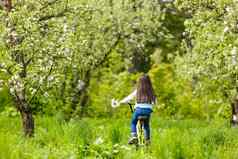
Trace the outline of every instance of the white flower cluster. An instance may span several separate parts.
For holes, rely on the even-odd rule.
[[[2,80],[0,80],[0,90],[1,92],[3,88],[2,88],[4,84],[4,81]]]
[[[20,75],[14,75],[9,81],[10,89],[10,93],[15,96],[16,95],[21,99],[25,98],[24,97],[23,93],[24,87],[24,85],[19,76]]]
[[[98,145],[103,143],[104,141],[102,137],[98,137],[95,141],[94,144]]]
[[[49,81],[47,82],[52,82],[55,78],[55,77],[51,75],[52,76],[49,76],[47,80]]]
[[[77,90],[78,88],[78,90],[82,90],[84,88],[85,84],[86,83],[81,80],[78,80]]]
[[[237,63],[237,48],[235,47],[233,47],[232,51],[231,49],[232,60],[232,64],[235,66]]]
[[[32,95],[36,93],[37,90],[34,88],[30,88],[30,90],[29,88],[30,92]]]
[[[5,72],[7,72],[6,65],[5,63],[0,63],[0,71]]]
[[[48,91],[47,93],[46,91],[43,95],[46,97],[49,97]]]

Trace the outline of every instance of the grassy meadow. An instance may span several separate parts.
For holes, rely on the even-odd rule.
[[[93,159],[97,158],[116,159],[181,159],[236,159],[238,155],[238,128],[230,128],[228,122],[215,120],[210,122],[195,120],[169,120],[153,117],[152,122],[152,143],[150,147],[141,147],[137,150],[132,146],[127,145],[127,141],[129,136],[129,119],[94,119],[88,118],[76,120],[72,120],[67,122],[59,120],[55,117],[36,117],[36,130],[34,138],[26,139],[23,135],[21,129],[21,124],[17,118],[12,118],[1,116],[0,119],[0,158],[3,159]]]

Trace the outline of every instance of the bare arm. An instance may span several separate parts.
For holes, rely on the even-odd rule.
[[[133,92],[126,97],[124,98],[120,101],[119,100],[119,104],[124,104],[128,103],[136,97],[136,92],[138,91],[134,90]]]

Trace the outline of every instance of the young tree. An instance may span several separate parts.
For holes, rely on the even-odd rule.
[[[53,84],[53,78],[57,75],[54,70],[56,67],[59,60],[65,57],[66,52],[62,48],[63,44],[62,35],[64,31],[61,25],[62,21],[61,17],[63,17],[67,11],[67,4],[62,1],[55,0],[53,1],[36,1],[32,0],[26,1],[17,1],[12,5],[11,0],[4,0],[3,2],[5,11],[1,11],[1,21],[0,25],[1,30],[0,53],[0,67],[1,71],[6,73],[8,80],[4,83],[9,89],[15,103],[16,108],[20,112],[22,120],[24,132],[26,136],[32,136],[34,132],[34,119],[31,104],[38,93],[47,94],[44,90]]]
[[[80,116],[83,116],[85,108],[87,104],[88,98],[88,94],[87,90],[90,84],[91,74],[97,69],[102,67],[105,62],[107,62],[109,54],[116,48],[119,43],[121,39],[120,33],[117,30],[115,22],[112,18],[107,2],[103,2],[97,5],[98,1],[92,1],[89,3],[80,5],[80,3],[77,4],[74,14],[71,15],[69,19],[69,36],[67,40],[68,47],[71,53],[69,57],[71,60],[71,64],[64,67],[64,76],[63,83],[60,88],[60,94],[64,96],[62,99],[64,104],[68,104],[71,110],[71,113],[74,113],[80,111]]]

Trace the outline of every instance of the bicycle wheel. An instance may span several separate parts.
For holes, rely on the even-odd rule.
[[[144,121],[142,120],[138,120],[137,128],[138,140],[138,145],[144,145],[145,144],[144,133],[143,127]]]

